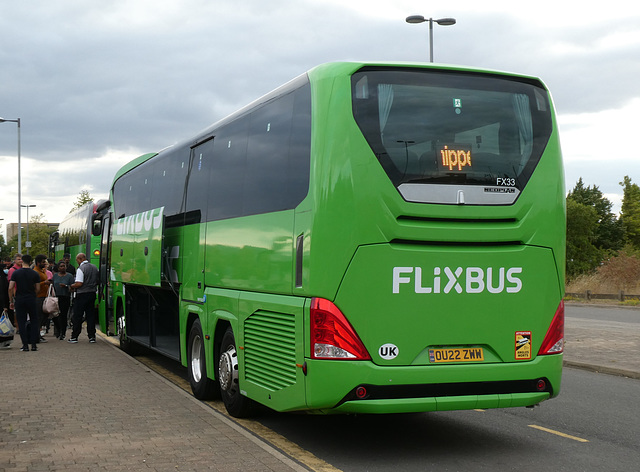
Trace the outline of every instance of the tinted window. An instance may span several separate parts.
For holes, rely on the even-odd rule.
[[[288,174],[287,187],[286,185],[288,207],[293,208],[299,204],[307,195],[309,187],[311,142],[311,92],[309,84],[298,89],[295,93],[291,136],[289,149]]]
[[[307,194],[309,182],[311,119],[310,87],[308,83],[301,88],[272,100],[215,131],[213,158],[208,196],[208,220],[214,220],[277,211],[295,208]]]
[[[463,186],[503,186],[515,192],[523,189],[543,152],[551,132],[551,115],[547,92],[540,83],[526,80],[521,81],[506,77],[454,72],[406,69],[402,70],[362,70],[352,76],[352,88],[354,117],[372,149],[392,181],[399,188],[404,184],[433,184]]]
[[[234,217],[242,215],[244,175],[246,162],[247,142],[247,136],[249,124],[249,116],[244,116],[218,130],[214,139],[213,152],[214,153],[210,183],[208,190],[208,220],[216,220]]]
[[[188,182],[186,196],[186,211],[190,215],[189,222],[194,223],[201,222],[205,218],[207,207],[207,199],[213,156],[213,138],[202,143],[192,149],[187,182]]]
[[[174,216],[183,212],[184,185],[189,165],[189,152],[188,148],[180,147],[182,148],[171,148],[161,153],[152,159],[153,163],[152,176],[153,174],[152,191],[150,205],[148,209],[158,208],[164,206],[164,215],[168,217]]]
[[[153,177],[153,166],[149,166],[149,160],[143,164],[135,168],[117,180],[114,186],[114,212],[117,218],[125,216],[129,216],[149,209],[150,200]]]
[[[247,166],[245,177],[243,214],[257,214],[270,211],[286,209],[287,196],[289,149],[293,112],[294,94],[289,94],[257,110],[251,114],[251,123],[248,143]]]

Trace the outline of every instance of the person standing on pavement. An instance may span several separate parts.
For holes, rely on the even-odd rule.
[[[47,296],[49,287],[51,283],[46,270],[47,260],[46,256],[42,254],[36,256],[34,269],[39,276],[40,279],[39,290],[36,295],[36,308],[38,313],[40,334],[40,338],[39,342],[43,343],[47,342],[44,336],[46,327],[48,324],[48,315],[43,312],[43,307],[44,301]]]
[[[67,325],[67,317],[70,305],[70,288],[74,282],[74,278],[70,273],[66,272],[66,264],[62,260],[57,266],[58,271],[53,276],[53,285],[55,293],[58,298],[59,308],[59,316],[53,319],[57,338],[61,340],[65,340]]]
[[[69,343],[77,343],[80,334],[82,330],[82,324],[83,314],[86,315],[87,331],[90,343],[96,343],[95,314],[95,304],[98,281],[98,271],[97,267],[89,262],[84,253],[80,253],[75,257],[78,264],[75,281],[71,286],[76,293],[73,309],[73,325],[72,334]]]
[[[17,253],[14,257],[13,262],[10,260],[8,261],[7,280],[7,286],[11,278],[12,274],[17,270],[22,268],[22,254]],[[16,334],[18,334],[19,330],[13,309],[9,308],[8,312],[13,325],[16,327]]]
[[[14,260],[13,265],[10,266],[8,270],[8,279],[10,280],[13,273],[15,271],[22,268],[23,267],[22,262],[22,254],[17,254],[14,256]]]
[[[0,313],[4,314],[11,323],[15,324],[12,314],[9,313],[9,306],[10,306],[8,289],[9,285],[9,281],[7,276],[8,268],[7,264],[3,261],[0,264]],[[9,336],[3,336],[0,332],[0,348],[10,348],[11,343],[14,338],[13,335]]]
[[[29,267],[32,259],[30,255],[27,254],[22,257],[23,268],[13,271],[9,286],[10,307],[14,309],[23,346],[20,351],[29,351],[29,344],[32,344],[31,351],[37,351],[37,343],[39,339],[39,322],[36,307],[36,294],[40,288],[40,277],[34,270]]]
[[[75,267],[70,263],[70,257],[71,257],[69,253],[65,253],[63,256],[63,259],[66,265],[67,271],[69,273],[73,276],[75,277],[76,271]]]

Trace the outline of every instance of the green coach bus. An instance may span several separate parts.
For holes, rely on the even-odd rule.
[[[387,413],[530,406],[559,395],[564,334],[565,200],[562,160],[554,111],[548,89],[536,78],[493,71],[430,64],[348,63],[320,65],[180,144],[135,159],[115,174],[110,201],[96,209],[102,224],[101,277],[105,312],[114,318],[121,345],[125,350],[144,345],[185,364],[194,395],[202,400],[219,394],[232,416],[249,416],[257,403],[281,412],[305,410],[318,413]]]
[[[98,264],[99,258],[99,252],[101,241],[99,236],[93,236],[93,228],[97,205],[102,202],[95,202],[91,201],[70,212],[63,220],[58,227],[57,231],[52,234],[50,246],[53,250],[55,261],[60,261],[66,253],[70,254],[71,264],[76,265],[75,259],[78,253],[85,253],[89,261],[94,264]]]

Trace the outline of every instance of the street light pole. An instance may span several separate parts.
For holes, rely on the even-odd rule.
[[[29,208],[36,207],[35,203],[32,205],[21,205],[21,207],[23,207],[27,209],[27,213],[26,232],[27,244],[29,244],[29,247],[26,247],[26,253],[29,254],[30,245],[29,234]]]
[[[21,163],[21,123],[20,118],[14,119],[5,119],[0,117],[0,123],[9,122],[13,122],[17,123],[18,153],[18,253],[21,253],[22,242],[21,229]]]
[[[433,20],[435,19],[431,18],[426,19],[423,15],[413,15],[406,18],[406,22],[412,24],[416,24],[425,22],[429,22],[429,34],[430,56],[430,62],[433,63],[433,23],[435,22],[442,26],[448,26],[456,24],[456,19],[452,18],[444,18]]]

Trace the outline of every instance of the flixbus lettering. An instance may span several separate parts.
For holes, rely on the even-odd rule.
[[[462,267],[453,268],[447,267],[434,267],[431,276],[420,267],[393,267],[392,290],[394,294],[399,294],[402,285],[407,285],[406,291],[412,291],[417,294],[481,293],[485,292],[496,294],[504,292],[509,293],[517,293],[521,291],[523,284],[519,276],[523,271],[522,267],[500,268]]]
[[[139,234],[143,231],[148,232],[152,229],[161,229],[164,207],[156,209],[147,211],[119,219],[116,223],[116,231],[117,235],[134,234]]]

